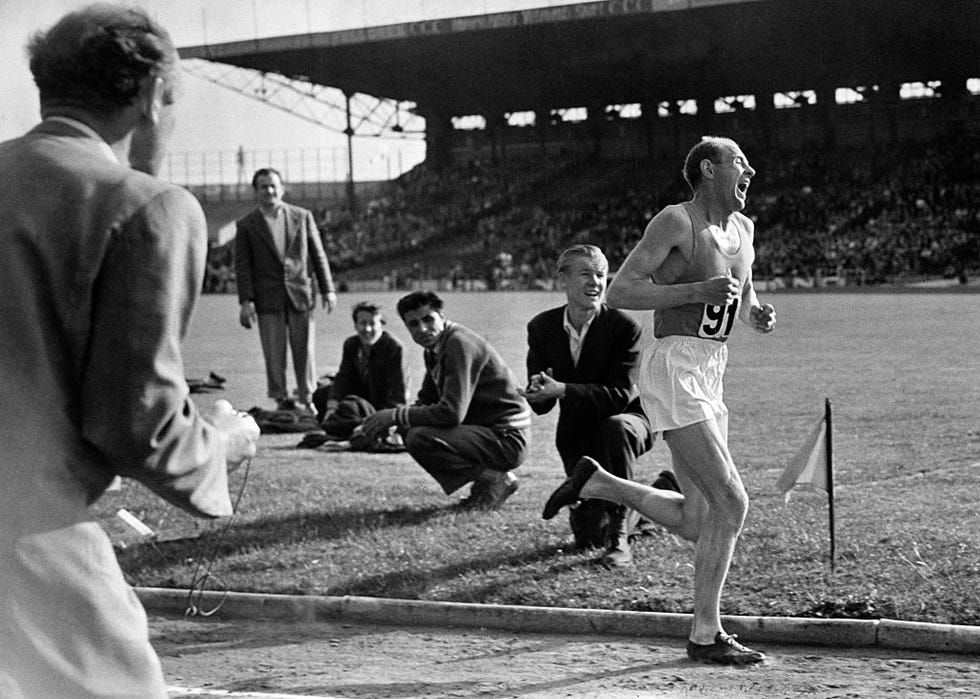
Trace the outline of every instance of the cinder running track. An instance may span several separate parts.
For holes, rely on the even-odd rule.
[[[685,660],[683,639],[551,634],[433,627],[390,626],[344,621],[299,622],[290,620],[197,619],[150,614],[152,640],[161,657],[171,697],[358,697],[407,699],[417,697],[592,697],[610,699],[630,697],[910,697],[974,697],[980,687],[980,657],[968,655],[880,649],[754,645],[770,655],[763,666],[739,669],[697,665]]]

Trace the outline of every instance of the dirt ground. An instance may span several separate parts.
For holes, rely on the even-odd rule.
[[[682,640],[570,635],[515,634],[510,632],[396,627],[327,622],[309,623],[171,618],[155,616],[150,618],[151,636],[162,661],[171,697],[368,697],[372,698],[455,697],[591,697],[607,699],[634,697],[811,697],[822,699],[860,697],[975,697],[980,689],[980,657],[864,649],[756,646],[770,656],[762,666],[737,669],[693,664],[685,658]]]

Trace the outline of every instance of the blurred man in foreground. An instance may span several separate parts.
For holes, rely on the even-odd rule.
[[[426,373],[415,405],[382,410],[366,419],[362,427],[369,437],[375,438],[394,426],[402,433],[407,451],[440,484],[447,496],[472,481],[471,493],[462,503],[465,508],[496,510],[517,490],[518,481],[512,472],[525,458],[530,430],[530,409],[518,390],[515,378],[492,345],[468,328],[444,318],[442,300],[432,291],[416,291],[398,300],[397,309],[414,341],[423,348]]]
[[[0,310],[5,329],[0,335],[0,481],[0,697],[166,696],[160,664],[149,642],[146,615],[118,566],[109,539],[87,510],[117,475],[135,479],[166,500],[196,516],[212,518],[232,514],[225,470],[254,454],[258,429],[251,417],[229,410],[206,422],[190,400],[179,346],[201,286],[206,254],[206,225],[200,206],[188,192],[155,178],[173,127],[180,73],[178,56],[166,31],[141,11],[100,4],[69,14],[30,43],[30,66],[39,90],[43,121],[25,136],[0,144],[0,165],[10,181],[0,192]]]

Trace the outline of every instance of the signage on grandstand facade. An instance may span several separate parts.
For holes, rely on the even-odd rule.
[[[281,51],[302,48],[328,47],[416,37],[510,28],[568,21],[585,20],[628,15],[687,10],[729,4],[760,2],[764,0],[603,0],[603,1],[461,17],[440,18],[397,24],[367,27],[322,33],[268,38],[261,40],[263,50]],[[255,42],[244,41],[227,43],[212,47],[213,55],[240,53]]]
[[[455,33],[469,31],[477,31],[615,16],[685,10],[720,5],[762,1],[758,0],[607,0],[600,2],[585,3],[473,16],[427,20],[386,27],[365,28],[368,40],[386,38],[391,36],[371,36],[374,30],[404,28],[407,32],[402,36]]]

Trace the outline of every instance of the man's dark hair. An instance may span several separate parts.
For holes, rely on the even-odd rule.
[[[701,141],[694,145],[686,156],[683,168],[683,176],[692,190],[696,190],[702,179],[702,175],[700,166],[702,161],[706,159],[717,162],[723,150],[730,148],[736,145],[730,138],[711,136],[705,136]]]
[[[269,167],[257,169],[252,178],[251,184],[254,190],[258,185],[258,181],[260,177],[273,176],[278,177],[280,184],[284,184],[284,179],[281,174],[277,169]]]
[[[366,312],[373,316],[377,315],[382,316],[382,325],[385,322],[383,316],[380,306],[372,302],[364,301],[360,301],[352,307],[352,318],[356,323],[358,314],[361,312]]]
[[[30,68],[39,91],[42,111],[59,107],[75,107],[98,113],[113,112],[132,104],[139,93],[143,81],[149,77],[166,77],[175,69],[177,54],[167,31],[140,9],[97,4],[66,15],[47,31],[34,34],[28,45]]]
[[[405,313],[416,310],[425,306],[429,306],[432,310],[441,312],[443,306],[443,302],[434,292],[426,290],[419,290],[411,293],[401,298],[397,304],[397,311],[404,320]]]

